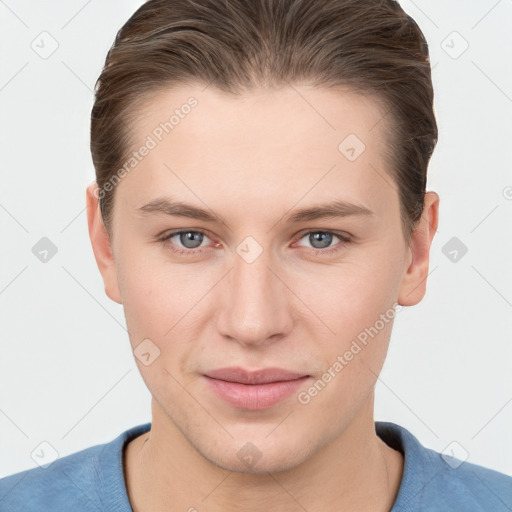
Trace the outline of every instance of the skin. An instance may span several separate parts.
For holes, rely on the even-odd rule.
[[[86,190],[90,239],[108,297],[123,306],[132,349],[148,337],[161,353],[148,367],[134,358],[152,397],[152,430],[127,444],[124,457],[126,486],[135,512],[170,510],[227,511],[363,510],[389,512],[398,491],[403,471],[403,456],[383,442],[375,433],[373,413],[375,383],[386,357],[393,321],[389,321],[347,365],[305,406],[293,395],[266,410],[252,411],[230,406],[213,394],[201,374],[216,367],[241,366],[249,370],[273,366],[311,375],[300,390],[306,390],[348,349],[355,338],[397,302],[404,307],[418,304],[425,294],[431,243],[438,224],[439,196],[427,191],[423,215],[408,244],[401,228],[398,194],[383,158],[388,127],[377,101],[348,91],[297,85],[276,90],[257,89],[235,98],[200,84],[163,90],[147,100],[133,128],[134,147],[139,147],[151,131],[192,95],[199,103],[116,187],[111,238],[102,224],[95,181]],[[166,215],[138,216],[137,208],[164,194],[223,216],[224,224]],[[363,205],[375,213],[289,224],[283,220],[298,208],[322,204],[335,198]],[[180,228],[207,232],[194,256],[176,255],[170,248],[188,250],[179,234],[162,245],[157,237]],[[338,247],[339,251],[324,255],[308,234],[333,230],[352,235],[348,243],[334,236],[327,249]],[[349,161],[337,147],[352,132],[367,146],[355,161]],[[264,251],[253,263],[246,262],[235,250],[247,236],[253,237]],[[258,463],[248,467],[236,454],[249,441],[262,453]]]

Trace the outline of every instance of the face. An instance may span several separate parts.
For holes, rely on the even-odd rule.
[[[335,440],[359,416],[367,413],[377,376],[385,359],[397,301],[406,306],[421,300],[428,264],[428,247],[433,233],[423,229],[410,247],[402,233],[398,193],[384,161],[386,125],[381,107],[374,100],[345,91],[298,86],[274,90],[258,90],[233,98],[209,86],[167,89],[147,101],[133,130],[135,148],[150,147],[116,186],[111,241],[101,232],[97,204],[89,187],[89,225],[95,253],[109,297],[123,305],[134,358],[154,399],[153,422],[171,422],[197,451],[213,463],[227,470],[258,473],[279,471],[295,467]],[[168,134],[162,126],[176,108],[178,113]],[[322,216],[323,208],[335,204],[339,209]],[[274,369],[254,377],[253,370]],[[260,459],[253,467],[247,460]]]

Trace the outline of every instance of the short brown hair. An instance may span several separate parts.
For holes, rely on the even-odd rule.
[[[427,41],[419,28],[395,0],[149,0],[138,9],[119,31],[107,55],[104,68],[96,83],[94,104],[91,115],[91,151],[100,193],[99,200],[104,225],[110,234],[114,189],[104,186],[126,160],[131,144],[130,129],[137,116],[137,106],[151,94],[177,84],[198,83],[211,84],[222,90],[236,95],[257,86],[271,87],[306,81],[315,86],[347,86],[358,93],[370,95],[380,100],[389,119],[389,154],[385,155],[398,190],[404,236],[408,242],[423,209],[428,164],[437,140],[437,126],[433,108],[433,91]]]

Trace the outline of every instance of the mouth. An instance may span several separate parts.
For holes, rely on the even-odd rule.
[[[277,404],[298,390],[312,376],[279,368],[267,368],[251,371],[238,367],[229,367],[208,371],[203,375],[211,391],[219,398],[230,405],[240,409],[255,410],[263,410]]]

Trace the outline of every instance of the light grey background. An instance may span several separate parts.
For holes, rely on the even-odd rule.
[[[92,89],[118,29],[142,2],[138,1],[108,1],[28,2],[0,0],[2,61],[0,71],[1,136],[0,211],[1,238],[0,261],[0,477],[37,466],[31,455],[45,440],[63,456],[92,445],[107,442],[131,426],[150,421],[150,397],[131,354],[122,307],[106,297],[88,237],[85,207],[85,187],[95,178],[88,145]],[[430,167],[428,188],[440,194],[440,226],[433,243],[427,295],[419,305],[405,309],[397,315],[388,357],[376,389],[376,419],[396,422],[408,428],[424,445],[512,475],[512,285],[512,237],[511,113],[512,103],[510,0],[404,1],[400,3],[422,28],[429,42],[440,136]],[[59,251],[44,264],[31,251],[42,237],[48,237]],[[469,250],[454,263],[445,245],[456,236]],[[52,49],[53,39],[59,44],[55,52],[44,59],[39,54]]]

